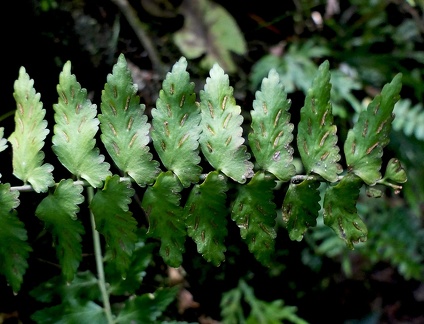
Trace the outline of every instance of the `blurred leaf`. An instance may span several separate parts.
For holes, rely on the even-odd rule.
[[[241,125],[243,121],[241,114],[241,107],[236,105],[236,101],[233,95],[233,89],[229,84],[229,77],[217,63],[210,71],[210,77],[207,78],[204,88],[200,93],[201,103],[201,114],[202,118],[201,122],[202,132],[199,140],[202,152],[209,163],[217,170],[222,172],[227,176],[240,183],[245,183],[247,179],[253,176],[253,164],[249,161],[250,155],[247,151],[247,147],[243,144],[245,140],[242,135],[243,131]]]
[[[121,54],[113,68],[113,73],[108,75],[106,84],[102,93],[101,113],[98,117],[101,123],[101,139],[110,155],[118,168],[134,179],[138,185],[142,186],[153,183],[159,171],[159,163],[153,160],[148,146],[150,125],[147,121],[147,116],[144,115],[145,105],[139,103],[140,99],[137,95],[137,85],[133,84],[131,74],[123,54]]]
[[[134,218],[128,206],[131,202],[131,198],[134,194],[134,190],[129,182],[125,181],[120,181],[119,176],[115,175],[107,178],[103,189],[97,191],[90,203],[90,208],[94,216],[97,231],[102,234],[105,238],[107,250],[111,252],[112,259],[124,279],[130,265],[130,259],[134,249],[137,238],[135,232],[137,228],[137,222]]]
[[[47,122],[44,118],[46,112],[40,99],[40,94],[35,92],[34,86],[34,81],[30,79],[24,67],[21,67],[19,71],[19,77],[14,84],[14,96],[17,106],[15,114],[15,130],[8,138],[12,145],[13,151],[13,174],[25,183],[29,182],[37,193],[47,191],[49,187],[54,185],[54,181],[52,173],[54,167],[47,163],[43,164],[44,156],[42,149],[44,145],[44,141],[49,132],[47,128]]]
[[[4,127],[0,127],[0,152],[4,151],[7,147],[7,139],[6,139],[2,136],[4,136]]]
[[[10,184],[0,184],[0,273],[3,274],[13,290],[16,294],[20,290],[23,280],[24,275],[28,266],[27,260],[32,249],[30,245],[27,241],[27,232],[23,224],[19,219],[15,209],[20,205],[19,196],[19,191],[10,191]]]
[[[183,210],[180,205],[182,186],[176,175],[169,171],[160,173],[154,185],[147,188],[142,200],[141,205],[149,220],[149,225],[148,236],[160,240],[161,244],[159,253],[166,263],[172,267],[179,267],[182,262],[182,255],[185,249],[184,245],[186,237],[186,231],[183,219]]]
[[[319,202],[320,200],[320,192],[318,191],[319,183],[318,181],[309,180],[305,180],[299,184],[295,184],[291,183],[284,199],[282,210],[282,218],[284,226],[286,227],[289,233],[290,239],[299,241],[302,240],[304,234],[308,228],[316,225],[316,221],[320,208]]]
[[[311,87],[308,91],[305,99],[305,103],[301,111],[301,119],[298,126],[297,144],[302,161],[308,174],[313,173],[319,174],[328,181],[335,182],[338,178],[338,174],[342,172],[342,168],[338,162],[340,160],[339,149],[337,145],[337,126],[333,124],[333,118],[330,100],[331,85],[330,81],[329,62],[326,61],[320,65]]]
[[[227,235],[227,221],[226,217],[228,212],[226,205],[227,178],[218,172],[214,171],[209,173],[202,184],[196,184],[193,188],[190,193],[184,209],[185,220],[188,234],[195,242],[197,246],[197,251],[209,262],[218,267],[225,258],[224,253],[226,250],[224,243],[225,236]]]
[[[156,103],[157,108],[152,109],[152,123],[153,129],[151,134],[154,146],[161,160],[166,168],[174,172],[178,177],[184,187],[188,187],[192,183],[198,182],[202,168],[198,165],[201,160],[199,154],[198,141],[201,130],[199,125],[200,121],[200,110],[195,102],[196,98],[194,91],[194,83],[190,82],[190,74],[186,72],[187,62],[185,58],[181,58],[172,68],[172,72],[168,73],[164,81]]]
[[[243,34],[234,18],[228,13],[224,7],[212,1],[206,0],[184,0],[180,7],[180,11],[184,18],[184,25],[182,29],[174,33],[174,41],[186,58],[190,59],[194,59],[204,55],[201,64],[207,71],[216,63],[223,67],[228,73],[232,73],[236,71],[236,65],[232,59],[231,52],[238,54],[244,54],[246,51],[246,44]]]
[[[109,163],[104,162],[104,156],[99,153],[99,149],[95,147],[96,143],[95,137],[98,129],[97,109],[87,97],[87,89],[82,89],[77,81],[75,75],[71,74],[71,62],[67,61],[59,77],[60,81],[57,87],[57,91],[59,95],[59,102],[53,105],[55,112],[55,119],[54,134],[52,140],[53,144],[52,148],[59,160],[73,175],[86,180],[94,187],[101,187],[106,177],[111,175]]]
[[[261,91],[256,91],[256,96],[253,105],[254,110],[251,111],[252,119],[251,127],[252,131],[248,136],[250,146],[259,168],[272,173],[281,181],[288,181],[296,172],[294,165],[292,164],[294,151],[290,144],[293,139],[293,124],[289,123],[290,117],[288,111],[290,107],[290,102],[287,98],[287,95],[276,71],[271,69],[267,78],[262,81]]]
[[[241,237],[245,240],[248,245],[250,252],[254,254],[255,258],[264,265],[269,266],[274,253],[276,233],[275,228],[277,212],[274,200],[273,190],[276,184],[275,177],[269,174],[262,172],[257,172],[247,185],[238,185],[238,193],[233,205],[231,217],[237,224],[240,229]]]
[[[389,142],[389,136],[394,115],[392,114],[395,104],[399,98],[399,93],[401,89],[401,74],[397,74],[393,79],[391,83],[384,86],[382,92],[374,98],[367,108],[360,113],[358,121],[348,133],[344,146],[344,150],[349,170],[356,174],[368,185],[374,185],[381,177],[380,170],[382,162],[383,149]]]
[[[332,228],[338,235],[346,243],[349,248],[353,249],[355,243],[367,241],[367,227],[357,213],[356,204],[359,196],[360,188],[362,187],[363,183],[361,179],[355,175],[350,173],[345,176],[342,179],[337,185],[331,186],[326,190],[323,205],[324,224]]]
[[[145,294],[131,298],[126,300],[123,308],[116,319],[117,323],[156,323],[158,318],[176,298],[179,290],[178,285],[170,288],[157,289],[153,294]]]

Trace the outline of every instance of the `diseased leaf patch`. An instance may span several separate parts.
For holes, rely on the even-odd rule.
[[[188,234],[196,243],[198,252],[209,262],[218,267],[225,258],[224,254],[226,249],[224,244],[224,240],[227,234],[227,223],[226,216],[228,212],[226,205],[227,178],[216,170],[208,174],[205,180],[202,184],[196,184],[191,191],[184,209],[185,220]]]

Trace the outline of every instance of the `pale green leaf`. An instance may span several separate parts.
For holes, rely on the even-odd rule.
[[[176,285],[175,287],[159,289],[152,294],[145,294],[128,299],[125,301],[124,306],[117,318],[117,323],[158,323],[157,318],[162,315],[162,314],[170,304],[176,300],[180,288]]]
[[[81,194],[83,190],[83,186],[74,184],[72,180],[61,180],[54,192],[45,197],[37,207],[35,213],[37,217],[43,221],[46,228],[52,235],[57,256],[62,269],[62,273],[68,282],[72,281],[82,258],[82,250],[81,235],[85,232],[82,223],[76,218],[79,211],[78,205],[84,201],[84,196]]]
[[[96,143],[95,137],[98,130],[99,121],[96,117],[97,113],[97,108],[87,97],[87,90],[82,88],[76,79],[75,75],[71,74],[71,62],[67,61],[59,77],[59,83],[57,90],[59,96],[58,103],[53,105],[55,113],[55,119],[54,134],[52,138],[53,145],[52,148],[61,163],[75,176],[86,180],[94,187],[101,187],[106,177],[112,175],[109,170],[110,165],[104,161],[104,156],[99,153],[99,149],[95,147]]]
[[[188,234],[195,242],[197,246],[197,251],[209,262],[218,267],[225,258],[224,254],[226,250],[224,240],[227,234],[227,221],[226,216],[228,212],[226,205],[227,178],[218,172],[214,171],[207,175],[205,181],[201,184],[196,184],[191,191],[184,208],[185,220]]]
[[[160,173],[154,185],[147,188],[141,204],[149,220],[149,226],[148,235],[156,239],[160,240],[161,244],[160,249],[160,254],[166,263],[172,267],[179,267],[182,262],[182,255],[185,249],[184,245],[186,236],[186,231],[183,219],[183,210],[180,205],[182,186],[176,175],[169,171]]]
[[[27,240],[27,232],[23,224],[17,216],[16,208],[19,206],[19,191],[10,191],[10,184],[0,184],[0,274],[3,274],[13,290],[16,294],[20,290],[23,280],[24,275],[28,266],[27,260],[32,249]]]
[[[142,186],[153,183],[159,171],[159,166],[158,162],[153,160],[148,146],[150,125],[147,121],[147,117],[144,113],[145,105],[140,104],[140,99],[137,93],[137,86],[133,83],[129,69],[123,54],[121,54],[113,68],[113,73],[108,75],[104,90],[102,92],[101,110],[102,114],[98,115],[102,132],[101,139],[117,167],[135,180],[138,185]]]
[[[316,226],[316,222],[320,208],[319,202],[320,200],[320,194],[318,190],[319,182],[307,179],[298,184],[291,183],[288,189],[283,203],[282,214],[283,223],[289,233],[290,239],[299,241],[302,240],[304,234],[310,226],[311,227]]]
[[[402,166],[400,161],[398,159],[392,158],[388,162],[383,180],[386,181],[392,181],[396,183],[405,183],[407,180],[407,176],[405,171]]]
[[[125,277],[131,260],[131,256],[134,250],[137,239],[135,232],[137,228],[137,222],[134,218],[128,206],[131,202],[131,198],[134,194],[134,190],[131,186],[130,182],[126,181],[121,182],[119,176],[115,175],[107,178],[103,189],[96,192],[90,204],[90,208],[94,216],[97,231],[102,234],[105,238],[108,253],[111,253],[112,260],[123,277]]]
[[[6,139],[2,136],[4,136],[4,127],[0,127],[0,152],[4,151],[7,147],[7,139]]]
[[[367,241],[367,227],[357,213],[356,205],[363,182],[359,177],[353,174],[349,173],[336,185],[328,187],[325,193],[323,207],[324,224],[332,228],[337,233],[340,238],[344,240],[347,246],[353,249],[355,243]]]
[[[325,61],[320,66],[311,87],[307,92],[304,105],[301,109],[301,118],[298,127],[297,146],[304,166],[308,174],[313,173],[319,174],[328,181],[335,182],[338,178],[338,174],[342,172],[342,168],[338,162],[340,160],[339,149],[337,145],[337,127],[333,123],[332,107],[330,101],[331,85],[330,81],[329,62]]]
[[[247,179],[253,176],[253,164],[249,161],[250,156],[244,143],[242,124],[241,108],[236,103],[233,93],[233,89],[229,84],[229,78],[218,64],[215,64],[210,73],[210,77],[207,78],[204,88],[200,93],[201,103],[201,119],[202,132],[199,140],[203,154],[212,166],[234,180],[240,183],[245,183]]]
[[[190,82],[190,77],[188,72],[186,72],[187,62],[185,58],[181,58],[173,67],[171,73],[168,73],[164,81],[156,103],[157,108],[152,109],[152,123],[153,129],[151,134],[154,146],[164,166],[175,173],[184,187],[188,187],[192,183],[198,182],[202,169],[198,164],[201,160],[199,154],[199,145],[198,141],[201,130],[199,125],[200,121],[200,110],[196,103],[196,96],[194,92],[194,83]]]
[[[261,90],[256,92],[256,96],[253,105],[254,110],[251,111],[252,119],[251,127],[252,131],[249,135],[249,143],[256,160],[257,168],[273,173],[280,181],[288,181],[296,172],[294,165],[292,164],[293,156],[293,149],[290,145],[293,139],[293,124],[289,123],[290,117],[288,111],[290,107],[290,102],[285,91],[278,74],[275,70],[271,70],[267,78],[263,79]]]
[[[8,139],[11,142],[13,151],[13,174],[25,183],[30,183],[36,192],[46,192],[50,186],[54,186],[54,181],[52,173],[54,169],[52,165],[47,163],[43,164],[45,152],[41,151],[44,145],[44,141],[49,132],[47,128],[47,122],[44,118],[46,112],[40,99],[40,94],[36,92],[33,86],[34,82],[26,72],[25,68],[21,67],[19,71],[19,77],[14,84],[14,96],[17,106],[15,114],[15,129]]]
[[[224,7],[210,0],[184,0],[180,7],[180,11],[184,17],[184,27],[174,34],[174,41],[186,58],[193,59],[204,55],[201,64],[207,71],[216,63],[220,64],[225,70],[232,73],[236,71],[236,65],[233,60],[231,51],[238,54],[244,54],[247,49],[246,43],[242,32],[233,17],[228,13]]]
[[[373,185],[382,177],[380,171],[382,163],[383,148],[389,143],[389,137],[394,116],[392,112],[396,103],[400,99],[399,94],[402,86],[401,83],[402,74],[397,74],[390,83],[385,85],[382,90],[381,94],[377,95],[368,106],[366,110],[361,111],[357,122],[349,131],[345,142],[344,149],[347,165],[350,170],[357,175],[368,185]]]
[[[250,253],[251,251],[259,262],[265,265],[269,265],[274,252],[276,234],[275,228],[277,212],[275,203],[273,201],[274,197],[273,190],[276,184],[274,176],[268,173],[261,172],[257,172],[247,185],[238,185],[238,193],[233,205],[231,217],[237,224],[240,229],[241,237],[245,240],[248,245]]]

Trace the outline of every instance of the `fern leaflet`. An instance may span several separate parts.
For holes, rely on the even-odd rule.
[[[94,187],[101,187],[105,178],[112,173],[109,171],[110,165],[104,161],[104,156],[99,153],[99,149],[95,145],[96,143],[95,136],[98,130],[97,110],[87,97],[87,93],[86,89],[82,89],[75,76],[71,74],[71,64],[68,60],[64,66],[59,78],[60,82],[57,88],[59,99],[58,103],[53,105],[55,112],[55,118],[54,135],[52,139],[53,144],[52,148],[60,161],[73,175],[86,180]]]
[[[41,150],[44,145],[44,141],[49,132],[47,128],[47,122],[44,118],[46,112],[40,99],[40,94],[35,92],[33,81],[26,72],[25,68],[21,67],[19,71],[19,77],[14,84],[14,97],[17,104],[17,108],[15,114],[15,130],[8,138],[12,145],[13,151],[13,174],[25,183],[29,182],[36,192],[46,192],[50,186],[54,186],[54,181],[52,173],[54,169],[52,165],[47,163],[43,164],[44,154]]]
[[[61,180],[53,194],[50,194],[41,201],[35,212],[36,216],[43,221],[47,230],[52,234],[57,255],[60,264],[62,268],[62,273],[68,283],[72,281],[82,258],[81,235],[84,234],[84,228],[80,221],[77,220],[77,213],[80,211],[78,205],[84,201],[84,197],[80,194],[83,190],[83,186],[74,184],[72,180]]]
[[[147,116],[144,114],[145,106],[139,103],[140,99],[137,95],[137,86],[133,84],[129,70],[124,56],[121,54],[113,68],[113,73],[108,75],[104,90],[102,92],[101,113],[98,117],[101,123],[101,139],[105,146],[107,151],[118,168],[135,180],[138,185],[142,186],[153,183],[159,171],[158,162],[153,160],[148,145],[150,124],[147,123]]]

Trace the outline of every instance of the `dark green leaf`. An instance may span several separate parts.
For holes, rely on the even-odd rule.
[[[247,242],[249,249],[254,255],[256,259],[265,265],[269,265],[274,252],[276,233],[275,228],[277,212],[275,203],[273,201],[274,197],[273,193],[273,189],[276,185],[274,176],[263,172],[257,172],[247,185],[238,185],[238,194],[232,209],[232,218],[237,224],[240,229],[241,237]]]
[[[291,183],[285,196],[282,210],[283,224],[287,228],[291,240],[296,240],[300,241],[309,227],[316,225],[316,221],[320,208],[319,202],[320,200],[320,194],[318,190],[319,182],[307,179],[299,184],[295,184]]]
[[[201,253],[206,260],[217,266],[225,259],[224,253],[226,249],[224,244],[224,240],[227,234],[227,223],[226,216],[228,212],[226,205],[227,178],[218,172],[215,171],[208,174],[205,180],[202,184],[195,185],[191,191],[186,204],[184,212],[186,221],[188,235],[196,242],[198,252]]]
[[[80,221],[76,220],[79,209],[78,205],[84,201],[84,197],[81,194],[84,188],[80,185],[75,185],[71,179],[67,180],[62,180],[58,185],[53,194],[50,194],[41,201],[35,212],[36,216],[44,222],[46,228],[52,235],[58,259],[61,266],[63,275],[68,282],[72,281],[76,271],[82,258],[81,235],[85,233],[84,228]]]
[[[356,175],[349,173],[336,185],[328,188],[325,193],[323,209],[324,207],[324,224],[330,227],[346,242],[347,246],[353,249],[355,243],[367,241],[367,227],[357,213],[356,205],[359,195],[360,189],[363,184],[362,180]]]
[[[349,130],[344,147],[348,168],[362,179],[367,185],[373,185],[382,178],[380,172],[382,161],[383,149],[389,142],[389,137],[391,129],[391,124],[394,118],[393,111],[395,103],[399,100],[399,95],[401,88],[401,74],[397,74],[393,79],[391,83],[384,86],[381,94],[377,95],[368,106],[366,110],[361,111],[357,122],[351,130]]]
[[[106,179],[104,188],[95,194],[90,204],[90,207],[95,219],[96,229],[105,237],[107,248],[110,252],[117,268],[124,278],[130,264],[130,259],[134,249],[137,238],[135,234],[137,227],[137,222],[134,218],[129,210],[128,206],[131,202],[131,198],[134,194],[134,190],[129,182],[125,181],[120,182],[119,176],[115,175]]]
[[[18,219],[16,209],[20,203],[18,199],[19,193],[18,191],[10,191],[10,184],[0,184],[0,273],[3,274],[13,290],[16,294],[20,290],[24,275],[28,266],[28,262],[27,261],[29,254],[32,250],[31,246],[27,243],[27,232],[22,222]]]
[[[186,72],[187,62],[185,58],[181,58],[173,67],[172,72],[167,74],[165,79],[156,104],[157,108],[151,110],[153,118],[152,123],[153,129],[151,134],[154,146],[161,160],[166,168],[174,172],[178,177],[184,187],[188,187],[192,183],[198,182],[202,169],[199,165],[200,160],[198,145],[198,141],[201,130],[199,125],[200,121],[200,110],[195,102],[196,98],[194,91],[194,83],[190,82],[190,77],[188,72]]]
[[[161,240],[160,254],[166,263],[170,266],[175,267],[179,267],[182,262],[182,255],[185,249],[184,245],[186,236],[186,231],[183,219],[183,210],[180,205],[182,185],[177,176],[170,171],[160,173],[154,185],[147,188],[141,204],[149,220],[149,225],[148,236]]]
[[[252,120],[251,126],[253,131],[249,134],[249,143],[256,160],[257,165],[260,169],[271,172],[281,181],[288,181],[296,172],[294,165],[292,164],[293,156],[293,149],[290,145],[293,139],[293,124],[289,123],[290,115],[287,111],[290,107],[290,102],[287,98],[287,95],[276,71],[271,69],[267,78],[263,79],[261,90],[256,92],[256,98],[253,103]]]
[[[330,101],[331,86],[330,79],[329,64],[326,60],[320,67],[310,89],[308,90],[304,106],[301,110],[301,118],[298,128],[297,144],[302,161],[308,174],[313,172],[320,175],[328,181],[335,182],[338,178],[338,174],[342,172],[342,167],[337,163],[340,159],[339,148],[337,145],[337,127],[333,123],[332,107]]]
[[[150,125],[147,122],[147,116],[144,114],[145,106],[140,103],[140,99],[137,95],[137,86],[133,84],[130,72],[123,54],[121,54],[113,68],[113,73],[108,75],[104,90],[102,92],[101,114],[98,117],[101,123],[101,139],[110,155],[118,168],[130,176],[141,186],[153,183],[159,171],[158,162],[153,160],[148,146]]]

